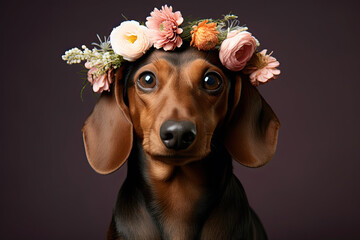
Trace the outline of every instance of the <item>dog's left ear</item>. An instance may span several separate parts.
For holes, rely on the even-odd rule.
[[[255,87],[251,85],[250,81],[245,77],[240,77],[238,74],[235,84],[233,106],[231,113],[231,118],[227,130],[225,144],[229,152],[234,159],[245,166],[252,167],[259,167],[266,164],[273,156],[276,150],[278,131],[280,126],[280,122],[271,108],[266,102]]]
[[[102,174],[108,174],[118,169],[126,160],[131,152],[133,141],[133,126],[129,116],[129,111],[123,100],[123,85],[122,76],[123,68],[119,68],[115,74],[115,87],[111,89],[111,92],[103,92],[94,109],[90,116],[87,119],[82,129],[83,133],[83,138],[87,157],[90,164],[95,171]]]

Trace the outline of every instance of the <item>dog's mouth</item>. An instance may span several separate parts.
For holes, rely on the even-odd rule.
[[[199,156],[195,155],[181,154],[176,153],[172,154],[154,154],[148,153],[151,157],[154,160],[163,162],[170,165],[180,166],[185,165],[188,163],[200,160],[204,158],[204,156],[200,155]]]

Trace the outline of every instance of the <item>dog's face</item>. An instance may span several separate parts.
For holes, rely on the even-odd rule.
[[[194,48],[189,48],[185,51],[173,53],[155,50],[139,62],[129,75],[128,100],[131,120],[137,136],[142,142],[144,151],[154,159],[170,164],[179,165],[202,159],[210,153],[210,144],[214,131],[223,121],[227,113],[230,86],[230,82],[222,66],[217,57],[218,53],[212,52],[207,53],[198,51]]]
[[[278,131],[280,124],[275,114],[246,76],[226,70],[221,64],[218,57],[218,52],[202,52],[190,47],[184,50],[167,52],[160,50],[149,51],[144,57],[117,70],[113,86],[110,92],[103,92],[92,113],[85,122],[83,129],[83,135],[87,157],[91,166],[98,172],[104,174],[112,172],[119,168],[127,159],[132,149],[134,132],[142,143],[145,153],[152,158],[173,165],[182,165],[202,159],[210,153],[211,149],[210,145],[215,131],[220,133],[220,138],[232,157],[242,164],[251,167],[262,166],[272,158],[276,148]],[[126,89],[127,96],[122,95]]]

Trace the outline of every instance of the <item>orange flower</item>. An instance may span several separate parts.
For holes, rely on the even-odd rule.
[[[213,49],[218,44],[219,40],[217,36],[219,32],[217,31],[216,30],[216,23],[209,23],[208,24],[209,20],[204,20],[204,21],[200,23],[196,26],[193,26],[193,30],[191,31],[192,39],[190,45],[198,48],[198,50],[205,50],[205,51]]]

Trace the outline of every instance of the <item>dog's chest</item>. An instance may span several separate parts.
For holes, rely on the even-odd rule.
[[[161,209],[158,218],[163,233],[166,239],[192,239],[196,233],[196,216],[198,204],[204,194],[204,187],[198,176],[193,176],[186,172],[179,170],[170,181],[164,182],[158,182],[152,186],[154,186],[154,203]]]

